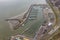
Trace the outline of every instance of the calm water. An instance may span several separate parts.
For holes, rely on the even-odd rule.
[[[27,9],[31,4],[35,3],[41,3],[42,2],[43,3],[44,2],[45,4],[44,0],[43,0],[40,2],[40,0],[36,1],[37,0],[33,1],[35,0],[31,1],[33,0],[17,0],[13,1],[15,0],[11,1],[6,1],[8,0],[4,1],[5,0],[1,1],[0,2],[0,40],[8,40],[8,37],[15,34],[19,33],[19,30],[11,31],[8,24],[5,20],[5,19],[18,15],[22,13],[26,10],[27,10]]]

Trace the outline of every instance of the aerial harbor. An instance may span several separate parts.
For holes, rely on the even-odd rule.
[[[0,1],[1,5],[0,8],[1,8],[0,12],[1,10],[0,14],[1,12],[0,17],[1,15],[0,20],[0,27],[1,25],[0,30],[0,40],[60,40],[60,0],[2,0]]]

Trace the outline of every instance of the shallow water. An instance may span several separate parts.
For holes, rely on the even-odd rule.
[[[15,34],[20,33],[19,30],[11,31],[11,28],[10,30],[8,23],[4,20],[6,19],[20,14],[27,10],[27,9],[31,4],[36,3],[42,3],[38,0],[39,1],[34,0],[36,1],[28,0],[14,0],[16,1],[12,0],[14,1],[0,1],[0,40],[8,40],[8,36],[9,38],[10,36]],[[42,0],[42,2],[43,2],[43,1]]]

